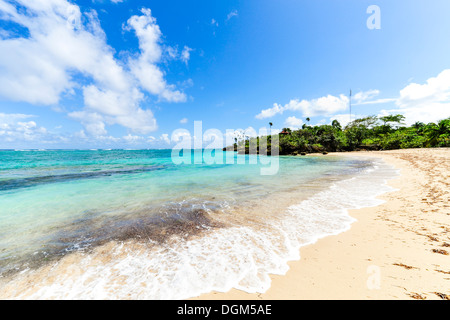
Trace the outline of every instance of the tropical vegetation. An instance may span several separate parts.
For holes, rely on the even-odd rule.
[[[365,150],[385,150],[415,148],[442,147],[450,147],[450,118],[441,120],[436,123],[427,123],[417,122],[409,126],[405,126],[405,118],[402,114],[379,117],[370,116],[354,120],[343,128],[337,120],[333,120],[330,125],[319,125],[311,126],[305,123],[301,129],[295,130],[288,128],[283,128],[279,134],[262,137],[251,138],[247,136],[240,140],[235,138],[235,145],[227,148],[242,153],[258,153],[261,139],[266,139],[269,153],[271,149],[272,140],[277,139],[279,143],[279,155],[291,155],[318,152],[354,151]],[[271,128],[274,123],[269,123]]]

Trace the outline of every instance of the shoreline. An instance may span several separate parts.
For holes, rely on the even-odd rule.
[[[225,293],[213,292],[190,298],[194,300],[272,300],[334,299],[349,300],[372,299],[376,300],[433,299],[450,299],[449,285],[450,281],[449,257],[450,249],[450,200],[449,166],[450,148],[433,148],[431,149],[411,149],[384,151],[366,151],[331,153],[325,156],[359,156],[380,158],[400,171],[400,175],[389,180],[387,184],[395,189],[378,197],[386,202],[378,206],[353,210],[349,210],[349,215],[356,219],[348,231],[320,239],[315,243],[300,248],[300,260],[288,262],[289,270],[285,275],[271,275],[271,287],[264,293],[251,294],[235,289]]]

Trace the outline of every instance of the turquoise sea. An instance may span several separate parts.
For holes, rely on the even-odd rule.
[[[382,202],[375,197],[390,190],[385,181],[395,175],[397,171],[378,160],[368,158],[331,156],[277,157],[277,174],[262,176],[261,171],[270,157],[231,154],[216,150],[214,156],[225,161],[205,161],[201,150],[192,151],[190,157],[203,160],[178,164],[174,163],[171,150],[0,150],[0,298],[63,299],[184,299],[214,290],[225,291],[236,288],[251,292],[265,292],[270,286],[270,274],[284,274],[288,269],[287,261],[300,259],[299,248],[322,237],[346,231],[354,220],[347,213],[348,209],[377,205]]]

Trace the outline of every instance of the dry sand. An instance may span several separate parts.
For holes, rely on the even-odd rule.
[[[246,300],[251,299],[276,300],[333,299],[450,299],[450,148],[441,149],[416,149],[387,151],[343,153],[339,155],[382,157],[385,161],[400,169],[400,176],[387,182],[397,190],[381,196],[385,203],[377,207],[350,211],[350,215],[357,219],[349,231],[335,236],[326,237],[314,244],[300,248],[301,260],[289,263],[290,269],[285,276],[272,276],[272,286],[267,292],[260,294],[250,294],[236,289],[226,293],[211,292],[194,299]]]

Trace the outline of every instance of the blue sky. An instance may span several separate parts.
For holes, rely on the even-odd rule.
[[[267,127],[273,121],[274,128],[299,127],[310,117],[312,124],[330,123],[335,118],[343,124],[349,121],[348,94],[351,88],[353,93],[353,117],[402,112],[410,123],[436,121],[450,116],[450,22],[448,15],[450,4],[447,0],[422,1],[332,0],[311,1],[295,0],[197,1],[169,0],[90,0],[78,1],[56,0],[0,0],[0,148],[169,148],[176,143],[172,133],[181,127],[193,133],[195,121],[202,121],[203,129],[215,128],[221,131]],[[375,4],[380,10],[379,29],[369,29],[366,22],[375,13],[366,9]]]

